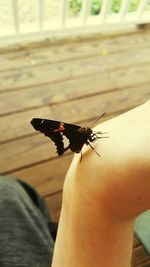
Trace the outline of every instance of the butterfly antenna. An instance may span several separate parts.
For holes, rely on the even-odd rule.
[[[99,119],[103,117],[106,113],[104,113],[99,117],[97,118],[91,126],[90,128],[92,128]]]

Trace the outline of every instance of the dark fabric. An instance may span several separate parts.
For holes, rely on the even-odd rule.
[[[48,227],[52,237],[54,241],[55,241],[57,233],[58,223],[52,222],[50,215],[48,211],[48,208],[45,202],[41,196],[36,192],[36,190],[31,187],[31,186],[24,182],[20,180],[18,180],[18,181],[26,191],[36,206],[39,208],[43,215],[46,221],[46,223]]]
[[[35,190],[25,183],[17,180],[6,177],[0,177],[0,266],[3,267],[20,267],[24,266],[41,267],[50,267],[51,265],[53,250],[54,242],[51,236],[50,229],[53,224],[50,220],[47,208],[42,198],[37,194]]]

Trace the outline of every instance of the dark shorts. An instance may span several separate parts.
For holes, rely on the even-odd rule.
[[[25,183],[8,177],[0,177],[0,266],[3,267],[18,267],[16,266],[23,267],[27,266],[38,267],[50,267],[52,259],[54,242],[55,237],[56,233],[56,225],[52,223],[49,217],[48,212],[47,206],[43,200],[32,187]]]

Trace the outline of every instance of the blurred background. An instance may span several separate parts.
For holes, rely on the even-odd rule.
[[[46,118],[90,127],[94,120],[106,111],[106,114],[101,121],[107,120],[123,113],[141,104],[150,99],[150,1],[146,0],[34,0],[27,1],[22,0],[0,0],[0,159],[0,166],[1,174],[19,178],[34,186],[45,199],[49,207],[53,220],[58,221],[60,212],[63,182],[73,155],[70,151],[58,158],[54,144],[47,138],[35,131],[30,124],[30,120],[34,117]],[[150,258],[140,242],[135,238],[133,254],[133,266],[140,267],[150,267]]]

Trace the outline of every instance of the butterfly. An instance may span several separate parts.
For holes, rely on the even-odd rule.
[[[98,120],[102,117],[106,113],[104,113],[93,123],[91,127],[80,127],[82,126],[67,123],[58,121],[39,118],[34,118],[31,120],[31,124],[35,130],[39,131],[50,138],[54,143],[56,146],[56,151],[60,157],[66,150],[70,149],[72,152],[79,153],[81,152],[81,159],[82,157],[82,149],[84,144],[88,145],[95,151],[98,156],[100,156],[98,152],[97,153],[91,144],[91,143],[98,139],[103,138],[106,136],[101,136],[105,133],[97,132],[93,132],[92,127],[96,122]],[[65,136],[69,141],[69,145],[66,147],[64,147],[63,136]]]

